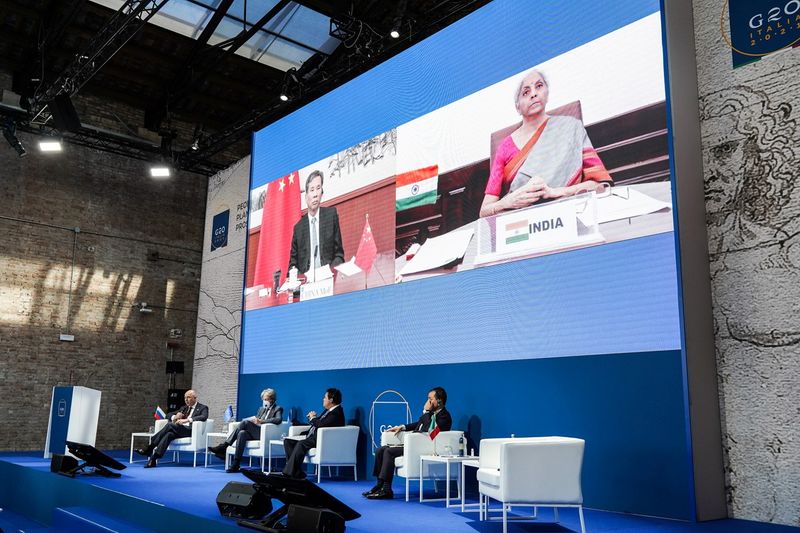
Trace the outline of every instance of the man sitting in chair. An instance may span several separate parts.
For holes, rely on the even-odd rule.
[[[136,453],[149,457],[144,468],[151,468],[156,466],[157,460],[163,456],[172,441],[177,438],[191,437],[192,431],[192,423],[196,421],[205,421],[208,417],[208,406],[198,403],[196,394],[194,390],[188,390],[184,397],[186,404],[174,413],[168,414],[169,423],[153,436],[149,445],[145,448],[136,449]]]
[[[445,406],[447,399],[447,392],[441,387],[435,387],[429,391],[423,414],[415,424],[395,426],[387,430],[396,434],[402,431],[408,431],[428,433],[432,435],[441,431],[449,431],[452,426],[452,418]],[[361,494],[369,499],[390,499],[394,497],[391,487],[395,466],[395,459],[403,455],[403,446],[382,446],[376,451],[373,473],[377,478],[376,486]]]
[[[260,393],[263,404],[255,416],[250,417],[241,421],[238,426],[224,442],[216,446],[208,447],[210,451],[224,462],[226,450],[228,446],[236,445],[234,459],[231,465],[225,472],[234,473],[240,471],[240,463],[248,440],[258,440],[261,436],[261,424],[281,424],[283,415],[283,408],[276,404],[276,393],[272,388],[267,388]]]
[[[316,446],[317,432],[320,428],[331,427],[343,427],[345,423],[345,417],[341,406],[342,396],[340,390],[333,388],[328,388],[323,398],[323,406],[325,410],[319,417],[315,411],[310,411],[307,415],[311,428],[304,434],[306,438],[299,440],[288,438],[284,440],[286,463],[282,473],[286,476],[299,479],[305,478],[306,474],[301,467],[307,452]]]

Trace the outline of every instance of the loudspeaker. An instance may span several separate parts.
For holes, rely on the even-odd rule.
[[[58,473],[71,476],[74,474],[78,466],[78,460],[70,455],[58,454],[56,453],[52,455],[50,468],[52,473]]]
[[[257,490],[255,485],[249,483],[233,482],[229,482],[219,493],[216,500],[220,513],[224,516],[238,518],[258,519],[263,517],[267,514],[272,511],[272,503],[270,498],[265,494]]]
[[[64,94],[60,94],[47,104],[51,113],[56,129],[63,131],[75,132],[81,128],[81,123],[77,113],[68,95]]]
[[[345,530],[345,521],[341,516],[328,509],[308,507],[297,505],[290,505],[288,509],[287,528],[290,533],[343,533]]]

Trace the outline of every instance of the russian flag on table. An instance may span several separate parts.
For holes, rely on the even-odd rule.
[[[157,406],[157,407],[154,412],[154,419],[158,420],[165,419],[166,417],[166,413],[162,410],[160,406]]]
[[[396,211],[400,211],[418,206],[430,204],[434,204],[437,198],[438,180],[438,165],[435,165],[396,175]]]

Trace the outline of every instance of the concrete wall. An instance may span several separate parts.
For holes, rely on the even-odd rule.
[[[30,154],[22,159],[3,141],[0,151],[0,309],[0,414],[8,431],[0,432],[0,450],[25,450],[44,449],[51,387],[61,384],[83,385],[103,391],[97,441],[100,448],[127,448],[131,432],[145,430],[152,422],[152,412],[156,405],[166,406],[167,378],[164,365],[170,354],[166,342],[176,342],[175,359],[187,361],[186,375],[178,377],[178,386],[189,387],[192,365],[207,179],[194,174],[179,174],[166,181],[153,181],[142,162],[68,145],[62,154],[46,156],[37,152],[34,137],[18,134]],[[143,300],[154,308],[153,314],[142,314],[131,306]],[[75,342],[59,342],[59,333],[73,333]],[[182,329],[182,338],[169,339],[170,329]]]
[[[239,352],[242,316],[242,294],[244,283],[245,249],[247,230],[247,203],[250,171],[250,157],[248,156],[229,168],[211,177],[208,186],[208,199],[205,220],[205,238],[203,246],[202,274],[198,307],[193,383],[210,409],[211,417],[220,421],[227,406],[232,405],[235,411],[238,386]],[[227,245],[211,250],[212,221],[213,217],[227,210],[229,214]],[[254,413],[234,413],[239,419]],[[257,397],[252,400],[258,406],[259,401]],[[222,422],[216,422],[215,427],[220,428]]]
[[[800,358],[797,354],[800,332],[798,325],[800,294],[800,197],[796,184],[800,173],[800,50],[789,50],[733,70],[730,50],[720,31],[720,17],[724,8],[727,31],[727,3],[720,0],[694,0],[694,7],[707,220],[728,503],[732,517],[800,526]],[[780,4],[761,2],[765,9]]]

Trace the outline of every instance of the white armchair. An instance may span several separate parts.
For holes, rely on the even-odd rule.
[[[321,474],[322,466],[353,466],[354,480],[357,480],[357,445],[360,428],[356,426],[344,426],[342,427],[329,427],[317,429],[316,447],[309,450],[305,461],[315,465],[318,484],[321,480]],[[307,425],[302,426],[293,426],[289,428],[289,437],[297,436],[311,428]]]
[[[210,431],[213,426],[214,419],[208,419],[205,421],[193,421],[191,429],[192,431],[191,436],[173,440],[170,444],[167,450],[173,452],[173,461],[178,462],[180,452],[191,452],[193,455],[193,467],[197,467],[197,454],[205,452],[206,440],[206,434]],[[168,420],[163,419],[155,421],[155,431],[156,433],[168,423]]]
[[[437,463],[426,463],[424,472],[420,473],[420,456],[427,455],[443,454],[446,446],[450,446],[451,450],[458,451],[459,439],[464,435],[463,431],[452,431],[440,431],[433,441],[427,433],[418,433],[406,431],[396,434],[389,432],[384,432],[381,437],[381,445],[398,444],[402,443],[404,448],[404,455],[395,459],[396,475],[405,478],[405,491],[406,501],[409,501],[409,490],[410,480],[419,481],[422,473],[422,479],[446,479],[446,465]],[[459,472],[451,471],[451,478],[457,476]]]
[[[489,497],[502,503],[503,533],[507,532],[508,512],[512,505],[545,506],[554,508],[555,518],[558,523],[558,507],[573,507],[578,509],[581,531],[585,533],[585,527],[582,506],[581,473],[585,440],[566,437],[532,437],[522,438],[483,439],[480,443],[480,464],[477,475],[481,500],[481,520],[486,517]]]
[[[280,424],[261,424],[260,429],[260,439],[246,441],[245,449],[243,453],[243,457],[249,457],[252,465],[252,458],[256,457],[261,459],[261,467],[262,473],[265,469],[265,461],[270,455],[274,458],[283,456],[284,453],[282,445],[279,452],[269,453],[270,440],[277,440],[283,435],[289,434],[290,424],[288,421],[284,421]],[[236,443],[226,449],[226,469],[230,466],[230,462],[235,453],[236,447]],[[269,466],[271,472],[271,463]]]

